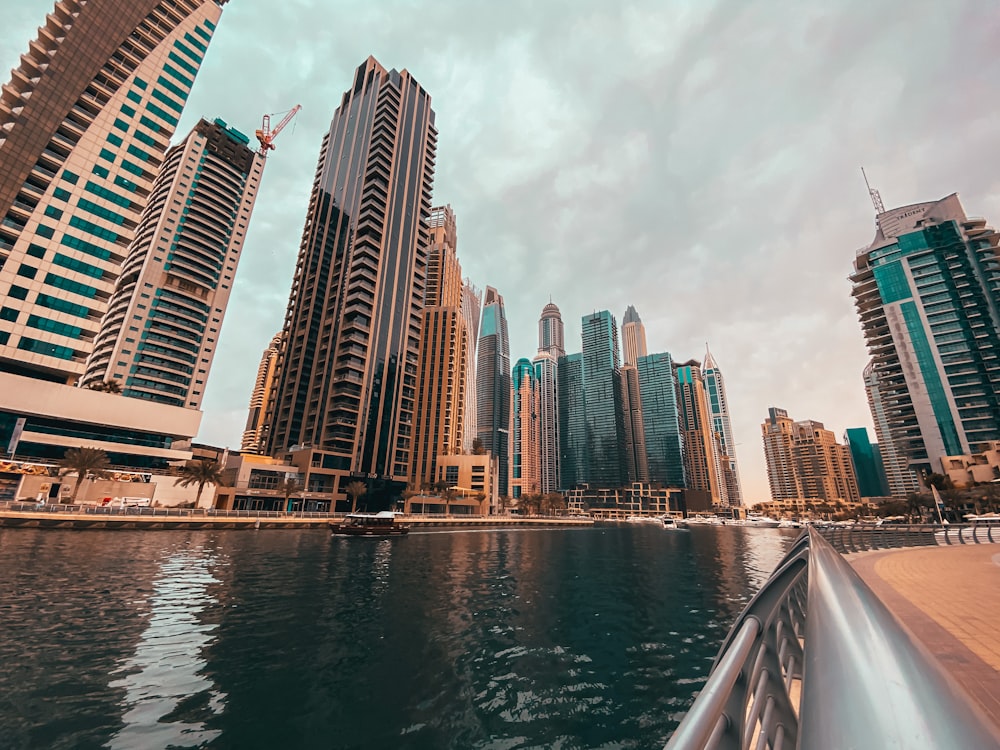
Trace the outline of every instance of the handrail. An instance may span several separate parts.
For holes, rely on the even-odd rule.
[[[1000,543],[1000,528],[992,525],[958,524],[890,524],[878,526],[863,524],[841,526],[812,526],[839,552],[845,554],[866,551],[907,547],[980,543]]]
[[[796,541],[774,573],[740,615],[726,639],[703,690],[666,745],[667,750],[693,749],[900,747],[930,750],[943,747],[1000,748],[1000,736],[923,646],[916,642],[818,530],[810,527]]]

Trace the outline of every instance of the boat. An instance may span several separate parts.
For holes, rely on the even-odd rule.
[[[649,524],[647,523],[657,524],[660,522],[660,518],[655,516],[634,516],[629,516],[624,520],[629,523]]]
[[[330,521],[329,523],[332,533],[338,535],[379,537],[405,535],[409,532],[410,527],[397,521],[397,512],[391,511],[382,511],[374,514],[362,513],[355,513],[347,514],[342,521]]]
[[[748,527],[767,528],[778,528],[780,523],[779,520],[765,516],[748,514],[746,518],[741,525]]]
[[[667,530],[687,531],[688,529],[681,525],[678,521],[678,519],[672,516],[663,516],[659,519],[662,523],[662,527]]]

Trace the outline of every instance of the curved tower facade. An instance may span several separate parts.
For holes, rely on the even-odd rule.
[[[565,356],[564,341],[564,327],[559,308],[551,301],[543,308],[539,322],[539,332],[538,353],[533,361],[539,392],[538,420],[539,424],[539,469],[540,491],[544,494],[558,491],[560,486],[559,412],[558,367],[559,358]]]
[[[477,352],[476,388],[477,392],[477,433],[484,449],[492,453],[497,462],[498,480],[498,496],[509,496],[509,483],[510,467],[509,462],[511,406],[511,375],[508,333],[503,298],[495,288],[488,286],[485,291]]]
[[[722,480],[725,485],[728,502],[733,506],[743,505],[743,501],[735,450],[735,445],[723,376],[706,344],[706,355],[703,363],[702,370],[708,405],[711,416],[713,430],[717,443],[722,474]]]
[[[539,351],[547,351],[557,359],[565,354],[564,327],[559,308],[554,303],[550,302],[543,309],[539,322],[539,342],[538,347]]]
[[[266,422],[267,404],[273,387],[282,341],[282,334],[278,333],[272,340],[262,355],[250,401],[248,418],[241,442],[241,451],[251,453],[261,453],[266,442]]]
[[[0,329],[0,371],[71,384],[84,373],[85,365],[154,182],[221,13],[222,0],[106,0],[102,2],[58,1],[0,94],[0,290],[4,306]]]
[[[264,156],[250,148],[247,137],[219,120],[201,120],[182,142],[168,150],[112,294],[81,383],[85,387],[111,380],[119,382],[123,395],[194,409],[200,407],[264,166]]]
[[[481,292],[467,279],[463,279],[461,309],[468,339],[468,356],[466,360],[465,381],[465,395],[463,441],[462,449],[464,453],[472,453],[473,443],[478,434],[477,425],[476,357],[478,348],[480,313],[482,297]]]

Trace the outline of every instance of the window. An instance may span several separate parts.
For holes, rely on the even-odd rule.
[[[134,117],[137,111],[133,108],[123,103],[120,111],[130,117]]]
[[[26,288],[16,285],[12,285],[9,289],[8,295],[13,298],[22,300],[26,299],[28,292]]]
[[[46,248],[36,244],[30,244],[27,250],[27,254],[37,258],[44,258],[46,252]]]
[[[61,218],[63,214],[63,211],[51,205],[47,205],[44,211],[44,215],[53,218],[57,220]]]
[[[7,307],[2,307],[0,310],[0,319],[13,322],[16,322],[19,314],[19,310],[13,308]]]
[[[127,133],[129,127],[128,123],[120,118],[116,118],[113,124],[114,127]]]
[[[69,171],[64,171],[62,175],[62,179],[72,184],[76,184],[79,178],[77,175]]]
[[[54,234],[54,229],[45,225],[39,225],[36,231],[37,235],[47,238],[51,238]]]
[[[123,145],[123,139],[120,137],[112,133],[109,133],[106,140],[114,145],[119,147]]]
[[[127,94],[127,98],[131,100],[136,103],[141,103],[143,97],[139,93],[131,89]]]
[[[107,178],[109,175],[109,170],[99,165],[95,165],[93,168],[93,173],[103,178]]]
[[[115,158],[115,154],[107,149],[102,149],[99,154],[100,158],[113,163]]]
[[[68,200],[71,196],[70,192],[62,188],[57,187],[54,192],[54,197],[59,200],[64,201]]]

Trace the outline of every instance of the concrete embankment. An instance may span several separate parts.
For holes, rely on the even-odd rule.
[[[112,512],[105,509],[8,509],[0,509],[0,527],[84,530],[92,529],[161,530],[184,529],[188,530],[211,529],[245,530],[262,529],[326,529],[331,521],[340,521],[341,517],[323,515],[307,516],[291,514],[269,513],[184,511],[164,509],[128,509]],[[450,529],[589,526],[593,524],[592,519],[577,517],[502,517],[410,516],[399,519],[415,530]]]

